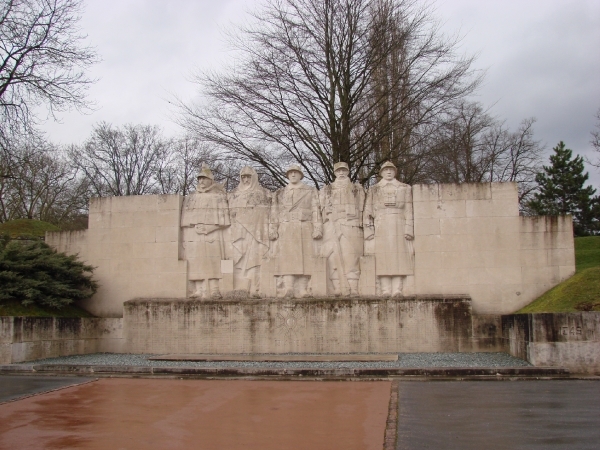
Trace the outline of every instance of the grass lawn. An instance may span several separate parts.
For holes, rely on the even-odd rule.
[[[600,236],[575,238],[576,274],[572,277],[548,291],[528,305],[516,313],[556,312],[572,312],[586,310],[600,311]]]
[[[60,228],[50,223],[37,220],[25,219],[19,219],[6,222],[0,224],[0,234],[7,234],[12,238],[43,238],[46,231],[60,231]]]

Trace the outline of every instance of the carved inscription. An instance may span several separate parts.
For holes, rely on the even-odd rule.
[[[562,326],[561,328],[561,332],[560,334],[564,336],[578,336],[583,334],[582,331],[582,327],[578,326]]]

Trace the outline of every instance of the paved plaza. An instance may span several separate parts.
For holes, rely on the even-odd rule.
[[[394,379],[390,381],[309,381],[161,379],[0,376],[0,410],[0,449],[245,449],[596,449],[600,440],[600,382],[596,380],[459,381],[413,381]]]

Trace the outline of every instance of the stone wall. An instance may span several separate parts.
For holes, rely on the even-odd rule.
[[[575,272],[574,246],[571,217],[519,217],[516,183],[482,183],[471,184],[413,185],[415,275],[407,277],[404,295],[468,295],[473,301],[473,311],[477,314],[508,314],[514,312]],[[97,198],[90,201],[89,229],[84,231],[47,233],[46,241],[59,250],[72,254],[77,253],[87,262],[97,267],[95,275],[101,285],[93,299],[80,303],[84,308],[99,317],[122,317],[124,302],[138,297],[161,298],[185,298],[187,294],[187,261],[181,259],[181,234],[179,226],[182,197],[175,195]],[[375,293],[374,257],[363,257],[361,261],[361,294],[371,295]],[[324,295],[325,273],[323,258],[315,258],[313,295]],[[266,296],[275,296],[275,283],[272,266],[276,261],[264,262],[262,286]]]
[[[505,348],[511,355],[527,360],[535,366],[547,366],[564,367],[573,372],[586,373],[600,373],[600,312],[580,312],[578,313],[555,313],[521,314],[502,316],[502,335],[505,342]]]
[[[289,353],[408,352],[454,352],[471,350],[471,300],[460,296],[435,298],[382,299],[286,299],[204,301],[173,299],[137,299],[125,303],[124,326],[125,351],[133,353]]]
[[[122,327],[122,319],[72,318],[7,317],[0,317],[0,364],[17,363],[39,359],[53,357],[101,352],[121,352],[123,348]]]
[[[511,313],[526,305],[550,288],[574,274],[575,270],[574,246],[571,217],[519,217],[517,185],[513,183],[481,183],[468,184],[417,185],[413,187],[415,265],[414,294],[468,294],[473,300],[473,310],[475,314],[504,314]]]
[[[45,239],[48,244],[68,254],[79,254],[82,259],[96,267],[94,274],[100,285],[98,292],[92,299],[79,303],[82,307],[98,317],[123,317],[123,302],[139,296],[165,297],[186,297],[187,261],[179,259],[180,228],[179,223],[182,197],[178,195],[139,196],[96,198],[91,199],[89,209],[89,230],[70,232],[48,232]]]

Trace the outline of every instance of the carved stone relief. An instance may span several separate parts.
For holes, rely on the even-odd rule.
[[[360,274],[359,260],[363,253],[363,236],[362,225],[365,194],[363,187],[359,184],[352,184],[349,178],[349,169],[346,163],[341,162],[334,165],[335,181],[330,185],[324,187],[319,193],[323,224],[323,240],[322,255],[327,258],[328,293],[338,296],[348,293],[352,296],[358,296],[358,289]]]
[[[304,176],[300,166],[294,165],[288,169],[286,175],[289,181],[288,185],[275,193],[271,211],[270,224],[270,237],[274,244],[273,256],[276,260],[275,275],[279,277],[277,295],[284,297],[307,297],[311,295],[310,284],[314,263],[314,259],[317,254],[314,241],[322,239],[322,223],[317,190],[308,186],[301,181]]]
[[[379,287],[379,294],[383,296],[402,297],[403,281],[405,277],[414,273],[414,252],[412,242],[414,236],[412,194],[410,186],[395,179],[397,170],[391,162],[387,162],[382,165],[380,172],[382,180],[368,190],[365,206],[363,222],[365,226],[364,234],[366,240],[374,240],[375,270]]]
[[[271,204],[271,192],[259,185],[258,176],[255,170],[250,167],[244,167],[240,173],[240,182],[237,188],[228,195],[231,221],[231,236],[234,270],[234,289],[246,291],[253,297],[260,297],[260,272],[261,266],[269,250],[269,219]]]
[[[186,197],[184,201],[181,220],[183,257],[188,260],[188,274],[190,297],[211,298],[222,298],[219,282],[222,277],[222,260],[228,260],[226,238],[224,232],[226,228],[230,226],[230,219],[226,192],[222,185],[214,181],[214,177],[209,168],[204,166],[197,178],[198,182],[196,192]]]
[[[257,172],[248,166],[241,169],[239,186],[227,195],[221,184],[215,183],[210,169],[204,165],[199,175],[197,191],[185,198],[181,217],[183,258],[188,260],[189,297],[220,298],[224,283],[225,267],[233,266],[233,282],[225,288],[246,293],[253,297],[265,296],[266,291],[278,297],[311,297],[311,283],[318,279],[319,291],[331,295],[358,296],[360,276],[369,278],[368,286],[378,284],[377,295],[401,297],[404,277],[413,274],[413,216],[411,187],[396,180],[396,168],[388,161],[381,168],[382,180],[365,193],[363,187],[350,181],[347,163],[334,164],[335,182],[318,191],[302,182],[304,176],[300,166],[291,166],[286,173],[289,182],[287,186],[273,193],[259,185]],[[361,259],[367,247],[372,248],[371,264],[375,266],[361,275]],[[269,285],[261,287],[261,279]]]

